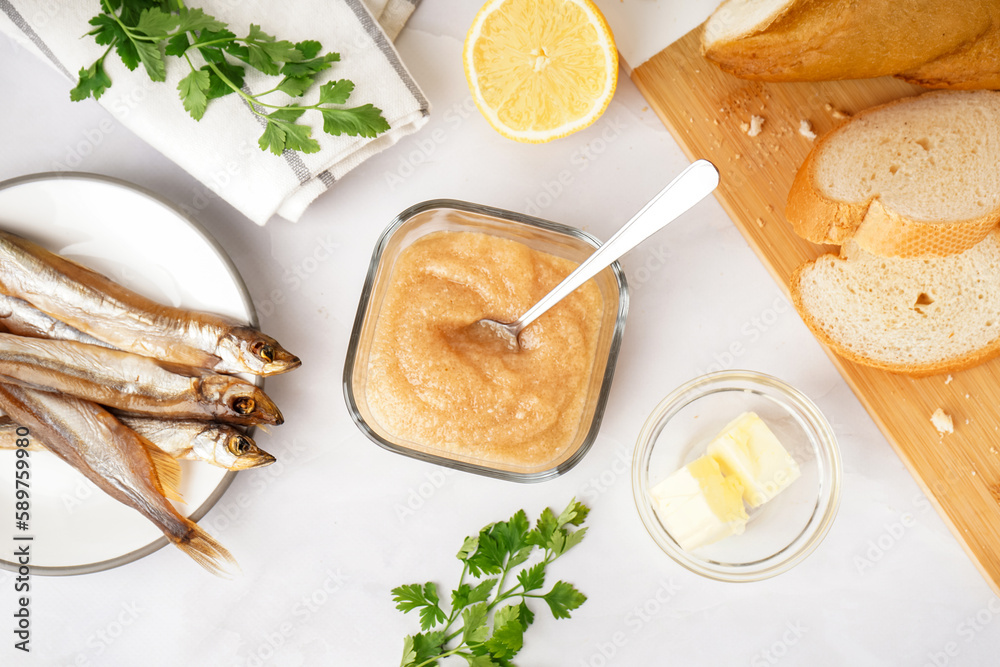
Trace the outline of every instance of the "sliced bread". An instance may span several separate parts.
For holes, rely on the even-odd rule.
[[[742,78],[770,81],[818,81],[874,77],[899,73],[961,48],[986,32],[991,24],[990,8],[997,0],[862,0],[726,0],[706,22],[702,42],[702,54],[724,70]]]
[[[977,39],[957,50],[939,57],[927,63],[900,73],[898,77],[911,83],[930,88],[957,89],[1000,89],[1000,0],[993,3],[993,17],[990,29]]]
[[[787,200],[786,216],[800,236],[817,243],[841,244],[851,237],[864,249],[883,256],[916,257],[942,256],[967,250],[984,238],[1000,221],[1000,91],[974,91],[937,91],[896,101],[861,112],[818,140],[796,175]]]
[[[995,230],[974,247],[956,255],[926,259],[886,258],[868,253],[849,240],[841,249],[841,256],[827,254],[796,269],[789,284],[794,305],[812,332],[840,355],[852,361],[898,373],[921,376],[968,368],[1000,354],[1000,231]]]

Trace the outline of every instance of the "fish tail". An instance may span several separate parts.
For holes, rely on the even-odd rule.
[[[210,573],[223,578],[232,579],[234,572],[239,573],[240,569],[236,561],[230,552],[209,535],[196,524],[190,521],[188,532],[174,544]]]

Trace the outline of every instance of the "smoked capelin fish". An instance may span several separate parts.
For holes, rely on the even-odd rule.
[[[178,460],[202,461],[228,470],[239,471],[268,465],[276,461],[273,456],[258,447],[252,438],[231,425],[191,420],[167,420],[117,414],[116,418],[129,428],[148,440],[160,450]],[[0,449],[16,449],[19,425],[6,416],[0,416]],[[31,451],[47,451],[43,443],[32,440],[27,448]]]
[[[224,575],[235,563],[230,553],[193,522],[179,514],[167,498],[179,499],[176,489],[179,482],[179,465],[163,452],[156,454],[156,447],[123,425],[104,409],[87,401],[12,385],[0,384],[0,408],[17,423],[29,429],[32,436],[41,439],[48,449],[67,462],[113,498],[135,509],[157,526],[170,541],[213,574]]]
[[[38,339],[0,332],[0,380],[38,389],[60,392],[132,413],[183,419],[214,420],[243,425],[283,423],[283,417],[277,407],[261,389],[236,377],[166,365],[147,357],[75,341]]]
[[[249,326],[218,315],[165,306],[132,291],[98,273],[66,259],[16,235],[0,231],[0,292],[27,302],[51,317],[119,349],[175,363],[208,369],[221,373],[249,373],[266,376],[286,372],[301,365],[299,358],[286,351],[272,338]]]
[[[192,420],[164,420],[133,416],[119,415],[118,420],[176,459],[199,460],[230,470],[244,470],[268,465],[276,461],[273,456],[258,447],[252,438],[230,425]]]

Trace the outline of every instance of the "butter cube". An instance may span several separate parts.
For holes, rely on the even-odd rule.
[[[664,527],[683,549],[690,550],[713,543],[731,535],[744,533],[747,518],[742,499],[743,488],[737,480],[724,478],[717,462],[708,456],[702,456],[672,474],[653,488],[650,492],[657,513]]]
[[[724,430],[707,448],[708,455],[715,459],[726,477],[738,479],[742,486],[744,500],[752,507],[757,507],[771,499],[798,478],[801,473],[797,464],[758,415],[747,411],[735,419]]]

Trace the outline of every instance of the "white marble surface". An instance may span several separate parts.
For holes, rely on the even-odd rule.
[[[628,68],[636,69],[667,46],[677,40],[702,23],[719,6],[719,0],[646,0],[625,2],[621,0],[594,0],[608,21],[615,36],[620,56]]]
[[[404,635],[417,631],[416,617],[395,611],[388,591],[399,584],[433,580],[449,591],[459,573],[454,555],[466,535],[523,507],[533,518],[544,506],[561,507],[575,495],[592,506],[589,535],[579,548],[553,566],[553,576],[574,582],[590,599],[571,619],[554,622],[542,608],[517,661],[521,666],[682,665],[994,665],[1000,642],[1000,604],[718,204],[710,200],[624,259],[633,297],[624,343],[604,426],[595,447],[578,467],[552,482],[523,486],[445,470],[386,452],[365,439],[348,418],[340,386],[344,353],[374,240],[397,212],[423,199],[450,197],[522,211],[577,225],[604,239],[687,162],[633,85],[622,76],[614,102],[596,126],[547,146],[518,145],[496,135],[472,107],[460,65],[462,37],[480,2],[442,3],[425,0],[397,41],[400,52],[433,103],[433,120],[424,130],[356,170],[312,206],[296,226],[277,219],[260,229],[125,130],[95,104],[68,102],[69,81],[6,40],[0,40],[0,90],[4,90],[2,179],[66,167],[128,179],[186,207],[227,249],[251,288],[264,328],[304,358],[304,367],[267,385],[288,421],[259,440],[281,463],[241,475],[204,523],[239,559],[244,574],[232,582],[212,578],[171,547],[120,569],[85,576],[32,579],[33,651],[28,657],[12,649],[13,576],[0,571],[0,665],[66,666],[299,665],[397,665]],[[814,554],[789,574],[755,584],[721,584],[689,574],[660,553],[637,519],[627,467],[639,428],[652,407],[674,386],[712,367],[745,367],[779,376],[811,396],[828,416],[840,440],[845,472],[840,513],[827,539]]]

